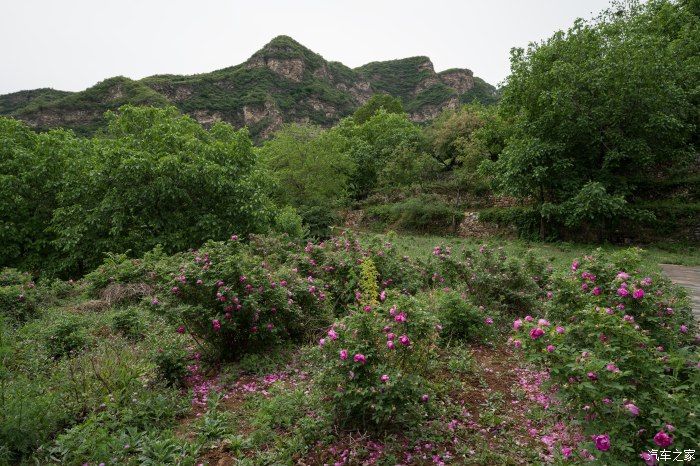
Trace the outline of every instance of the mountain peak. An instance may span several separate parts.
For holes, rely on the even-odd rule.
[[[315,60],[322,59],[322,57],[289,36],[284,35],[280,35],[275,37],[252,55],[251,59],[262,58],[273,58],[282,59],[299,58],[307,60]]]

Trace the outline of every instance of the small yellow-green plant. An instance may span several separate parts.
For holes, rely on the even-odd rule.
[[[361,263],[360,280],[360,289],[361,295],[360,304],[363,306],[370,306],[375,307],[378,303],[379,292],[378,281],[378,277],[379,275],[376,266],[371,258],[367,258]]]

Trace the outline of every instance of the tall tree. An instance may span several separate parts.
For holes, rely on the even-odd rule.
[[[546,41],[530,45],[527,50],[513,49],[511,56],[511,74],[506,83],[502,103],[503,116],[514,123],[514,132],[497,160],[488,167],[500,192],[534,200],[542,217],[542,234],[546,218],[573,224],[600,220],[604,221],[629,214],[625,209],[596,209],[593,202],[591,212],[571,212],[566,201],[572,198],[595,194],[596,198],[611,205],[619,205],[619,200],[633,200],[642,194],[636,190],[642,181],[671,175],[688,168],[697,155],[698,104],[700,73],[700,21],[697,1],[651,0],[645,3],[631,2],[617,4],[590,23],[579,19],[567,32],[558,32]]]

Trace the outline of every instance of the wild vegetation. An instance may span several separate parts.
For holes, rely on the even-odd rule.
[[[370,64],[355,70],[330,62],[282,36],[244,65],[197,77],[154,77],[138,82],[122,79],[89,92],[65,95],[44,89],[0,100],[1,109],[21,113],[23,105],[67,105],[102,113],[104,90],[121,106],[104,115],[105,127],[76,134],[70,127],[38,132],[16,119],[0,117],[0,385],[0,464],[475,464],[657,464],[650,450],[695,450],[700,433],[695,411],[700,404],[699,330],[687,294],[659,272],[660,261],[698,265],[697,63],[700,21],[697,1],[656,0],[615,6],[591,22],[577,21],[571,29],[512,54],[512,73],[496,95],[480,84],[461,94],[439,82],[414,95],[411,90],[435,74],[423,57]],[[187,114],[208,105],[223,114],[235,106],[270,103],[265,86],[284,82],[290,92],[275,94],[274,106],[302,116],[317,112],[307,98],[320,95],[340,108],[343,118],[326,116],[284,124],[257,145],[250,134],[267,128],[264,118],[241,130],[222,120],[204,126]],[[359,74],[372,81],[376,94],[359,107],[318,75],[325,73],[348,85]],[[259,62],[298,59],[305,64],[295,85]],[[410,116],[446,99],[462,103],[418,124]],[[180,85],[197,91],[176,107],[160,94],[175,95]],[[462,231],[465,212],[474,212],[485,232]],[[645,250],[613,243],[653,241]],[[221,83],[233,83],[242,93],[231,93]]]

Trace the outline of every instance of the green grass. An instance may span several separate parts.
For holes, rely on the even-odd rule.
[[[548,243],[528,241],[517,239],[494,238],[488,239],[464,238],[444,236],[399,234],[400,235],[377,235],[384,238],[389,239],[403,251],[405,255],[418,258],[427,256],[435,245],[440,245],[450,246],[455,254],[468,249],[475,249],[484,244],[488,244],[503,247],[509,256],[521,256],[529,250],[536,252],[538,256],[558,268],[567,267],[574,259],[590,253],[598,248],[610,252],[634,246],[620,246],[607,244],[601,245],[560,242],[556,243]],[[651,245],[644,245],[640,246],[645,251],[644,258],[645,265],[655,268],[661,263],[691,266],[700,266],[700,245],[669,243],[658,243]]]

